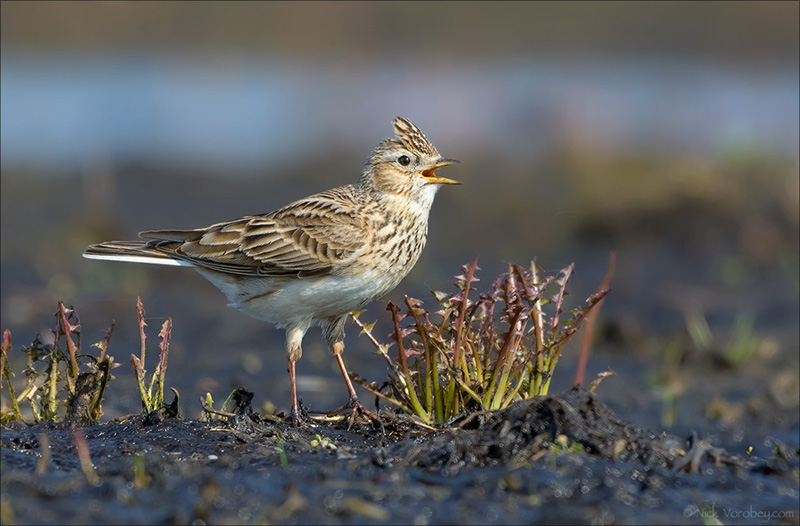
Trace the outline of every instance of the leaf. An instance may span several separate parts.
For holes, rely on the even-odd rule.
[[[439,303],[444,307],[448,307],[447,303],[449,303],[448,298],[449,298],[449,294],[439,291],[431,291],[431,292]]]
[[[140,331],[141,353],[141,362],[144,362],[145,358],[145,347],[146,335],[144,329],[147,325],[145,321],[145,310],[142,303],[140,296],[137,296],[137,306],[136,304],[138,322]]]
[[[361,325],[361,334],[367,333],[371,333],[371,332],[375,325],[377,321],[373,321],[373,322]]]
[[[598,373],[596,379],[592,381],[589,390],[590,392],[594,392],[601,382],[605,379],[612,376],[617,374],[609,367],[607,371]]]
[[[2,344],[0,347],[0,353],[2,353],[3,357],[7,358],[7,353],[12,347],[11,338],[11,334],[9,329],[5,329],[3,335],[3,339]]]
[[[419,308],[423,303],[421,300],[417,299],[407,296],[405,296],[405,301],[408,306],[415,308]]]
[[[162,328],[158,335],[161,341],[159,347],[162,352],[168,352],[169,345],[169,341],[171,336],[172,324],[171,318],[167,318],[167,320],[163,323]]]
[[[131,362],[133,370],[137,372],[137,374],[140,370],[143,374],[144,370],[143,364],[140,360],[136,355],[132,354],[131,355]]]
[[[158,377],[162,382],[166,372],[172,326],[172,322],[171,317],[168,317],[166,321],[163,323],[162,328],[158,335],[160,339],[159,348],[160,349],[159,362],[154,373],[154,377]],[[163,381],[160,386],[161,392],[161,400],[163,400]]]
[[[385,310],[389,310],[392,314],[393,319],[396,319],[398,323],[404,319],[408,314],[403,313],[400,307],[391,302],[389,302]]]
[[[0,345],[0,391],[2,388],[3,382],[3,378],[7,378],[9,381],[9,390],[12,398],[12,402],[16,403],[16,400],[14,396],[13,388],[10,383],[9,375],[13,375],[13,373],[8,365],[8,352],[12,347],[11,333],[9,329],[5,329],[3,335],[2,345]]]

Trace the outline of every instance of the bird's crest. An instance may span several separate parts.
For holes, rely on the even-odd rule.
[[[392,121],[397,139],[397,141],[404,147],[411,151],[416,151],[431,155],[439,155],[437,150],[420,129],[407,119],[401,117],[397,117]]]

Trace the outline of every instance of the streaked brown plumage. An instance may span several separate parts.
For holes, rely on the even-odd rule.
[[[193,267],[226,294],[232,305],[257,318],[271,322],[286,329],[286,350],[289,363],[293,419],[300,422],[295,383],[295,362],[301,357],[303,336],[312,324],[320,325],[331,352],[335,355],[348,388],[351,407],[358,407],[357,397],[342,360],[344,326],[348,313],[378,299],[397,285],[416,263],[426,242],[428,217],[435,193],[441,184],[459,184],[435,174],[437,169],[459,161],[443,158],[420,130],[408,120],[398,117],[393,122],[396,138],[384,140],[372,151],[357,183],[336,188],[301,199],[269,214],[251,216],[194,230],[158,230],[139,233],[144,241],[110,242],[89,246],[84,257]]]

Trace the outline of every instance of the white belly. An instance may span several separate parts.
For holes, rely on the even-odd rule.
[[[229,276],[197,269],[229,298],[230,305],[256,318],[270,322],[282,327],[306,320],[329,318],[341,316],[359,308],[379,298],[394,288],[404,276],[389,279],[386,272],[371,270],[358,275],[331,275],[308,278],[249,278],[234,280]]]

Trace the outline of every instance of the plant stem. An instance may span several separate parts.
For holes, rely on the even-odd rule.
[[[393,322],[395,329],[395,339],[398,345],[398,352],[401,364],[402,371],[406,378],[407,389],[407,393],[415,414],[421,418],[424,422],[428,424],[432,423],[430,416],[423,408],[417,396],[411,374],[408,365],[405,350],[402,344],[402,333],[399,324],[398,317],[399,307],[391,303],[388,308],[392,313]]]

